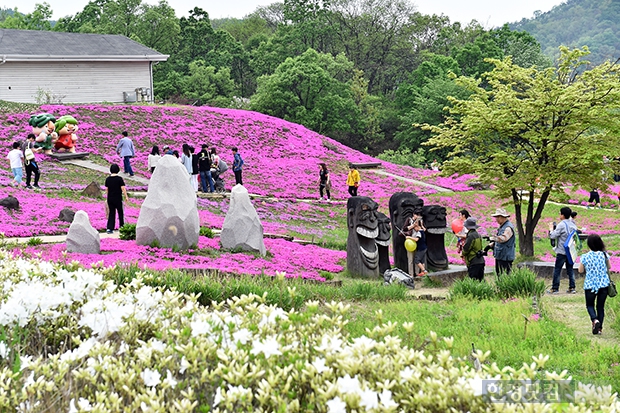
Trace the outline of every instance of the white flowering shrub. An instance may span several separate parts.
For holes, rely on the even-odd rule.
[[[484,363],[489,354],[477,354],[483,366],[478,372],[467,361],[451,356],[451,338],[440,339],[432,332],[427,351],[406,348],[392,333],[396,325],[388,322],[357,338],[350,337],[343,329],[347,305],[332,303],[321,309],[316,302],[308,303],[305,309],[286,312],[279,308],[265,305],[261,296],[244,296],[207,308],[199,305],[194,297],[144,286],[138,278],[129,285],[119,287],[95,272],[78,269],[67,270],[49,263],[14,259],[0,252],[0,411],[37,412],[284,412],[428,412],[551,411],[552,407],[539,404],[491,404],[480,396],[482,379],[562,379],[567,373],[557,374],[542,371],[548,357],[535,357],[533,362],[518,369],[502,368]],[[620,405],[610,389],[582,386],[571,411],[618,411]]]

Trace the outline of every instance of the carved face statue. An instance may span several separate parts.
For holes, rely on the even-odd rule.
[[[354,274],[361,275],[378,275],[378,256],[377,247],[375,241],[379,233],[378,226],[378,215],[377,217],[378,204],[368,197],[350,197],[347,203],[347,217],[349,233],[347,248],[347,266],[349,271]]]
[[[429,233],[444,233],[447,231],[446,208],[441,206],[435,205],[431,205],[429,206],[425,206],[423,210],[423,216],[424,224],[427,229]]]
[[[378,235],[376,239],[375,238],[376,243],[380,246],[389,247],[390,242],[391,238],[391,222],[389,217],[382,213],[378,211]]]
[[[404,228],[409,219],[415,214],[413,213],[421,214],[424,201],[412,193],[402,192],[398,192],[391,196],[389,203],[389,208],[391,220],[394,226],[397,226],[394,228],[395,234],[403,235],[399,233],[399,229],[404,231]]]

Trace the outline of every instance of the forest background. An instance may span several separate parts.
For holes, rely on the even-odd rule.
[[[93,0],[81,11],[55,21],[51,21],[52,11],[47,3],[38,4],[33,12],[25,14],[13,9],[0,9],[0,28],[115,34],[126,36],[171,57],[154,67],[154,94],[157,102],[249,109],[298,123],[356,149],[396,163],[420,167],[434,159],[443,160],[449,151],[431,151],[423,145],[430,137],[430,132],[413,125],[422,124],[438,125],[445,120],[448,96],[464,99],[471,93],[454,81],[454,75],[478,79],[494,66],[484,58],[501,59],[509,55],[518,66],[545,68],[553,65],[560,45],[575,47],[586,45],[591,49],[590,62],[597,64],[620,55],[620,43],[616,26],[620,20],[620,4],[611,0],[569,0],[546,13],[498,28],[487,29],[476,21],[465,24],[450,21],[447,16],[425,15],[417,12],[414,3],[404,0],[288,0],[263,7],[242,19],[211,19],[205,10],[194,8],[187,17],[178,18],[165,0],[153,6],[138,0]]]

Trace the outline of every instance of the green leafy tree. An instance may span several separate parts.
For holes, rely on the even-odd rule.
[[[611,175],[610,164],[604,161],[605,156],[613,158],[620,156],[620,119],[617,115],[620,110],[620,69],[616,64],[608,62],[587,70],[584,58],[588,53],[587,48],[571,50],[562,47],[557,68],[523,68],[513,63],[510,57],[500,60],[487,59],[494,69],[483,75],[489,87],[481,87],[477,80],[461,76],[457,82],[471,91],[469,99],[451,98],[450,116],[439,126],[425,126],[435,134],[429,141],[429,145],[451,150],[451,158],[442,165],[445,172],[476,173],[484,183],[493,184],[500,199],[510,198],[515,207],[520,253],[525,256],[533,256],[534,231],[552,191],[561,189],[569,183],[587,188],[604,187],[608,182],[601,182],[601,170]]]
[[[334,137],[339,134],[350,133],[356,129],[356,123],[359,118],[359,112],[351,93],[350,82],[353,72],[353,64],[343,55],[333,56],[326,54],[320,54],[310,48],[300,56],[286,59],[272,75],[266,75],[259,78],[257,92],[252,98],[252,109],[274,116],[302,124],[320,133],[324,133]]]
[[[183,95],[190,99],[194,100],[193,104],[200,105],[206,105],[226,107],[230,105],[234,92],[235,87],[228,68],[217,69],[212,66],[208,66],[201,60],[193,61],[189,66],[189,70],[190,74],[181,81],[181,87],[183,91]]]
[[[0,23],[0,28],[30,30],[51,30],[51,25],[50,20],[53,13],[51,7],[48,3],[44,2],[41,4],[35,4],[35,8],[32,13],[24,14],[21,13],[15,8],[12,15],[7,14],[3,16],[5,18]]]

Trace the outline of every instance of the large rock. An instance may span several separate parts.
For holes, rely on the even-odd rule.
[[[249,251],[258,251],[263,257],[266,253],[263,237],[263,227],[256,211],[251,202],[247,189],[241,185],[235,185],[231,191],[231,195],[230,206],[225,218],[220,236],[220,240],[223,247],[231,249],[240,248]]]
[[[19,209],[19,200],[11,195],[8,195],[10,196],[0,199],[0,206],[4,207],[8,209],[17,210]]]
[[[98,232],[93,228],[85,211],[80,210],[76,212],[72,223],[69,228],[66,241],[66,247],[68,252],[72,252],[88,254],[100,254],[100,237]]]
[[[102,192],[100,188],[100,186],[97,182],[93,181],[82,191],[82,195],[97,199],[102,198]]]
[[[64,208],[60,211],[59,216],[58,220],[62,221],[72,223],[74,219],[75,215],[75,212],[68,208]]]
[[[173,156],[166,155],[160,159],[150,181],[146,198],[142,205],[136,227],[136,241],[138,245],[150,245],[154,242],[163,247],[176,247],[186,249],[198,243],[200,225],[197,208],[196,194],[190,183],[188,174],[184,166]]]

